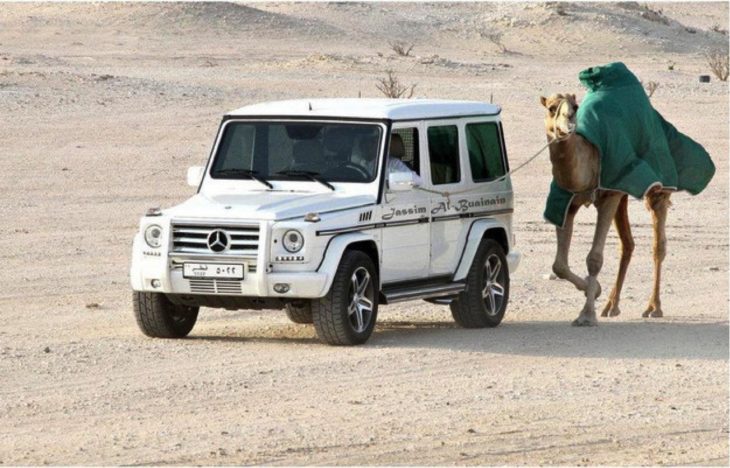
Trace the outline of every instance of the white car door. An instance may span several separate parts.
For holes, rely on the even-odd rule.
[[[387,189],[387,173],[385,173],[386,187],[382,208],[381,220],[383,224],[382,233],[382,247],[381,280],[384,284],[424,278],[429,276],[430,248],[429,197],[427,193],[416,189],[394,192]],[[422,162],[422,125],[418,123],[398,123],[393,125],[391,139],[400,139],[403,144],[403,149],[387,156],[391,158],[398,157],[417,173],[421,172]]]
[[[426,181],[426,187],[435,192],[460,192],[469,188],[463,161],[464,148],[463,141],[463,125],[454,119],[446,121],[429,121],[425,133],[428,162],[428,177]],[[461,194],[448,196],[432,193],[430,197],[431,230],[430,239],[430,276],[450,275],[454,272],[464,245],[469,220],[463,217],[463,208],[460,203],[464,198]]]

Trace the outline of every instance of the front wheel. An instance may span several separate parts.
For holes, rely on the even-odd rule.
[[[490,239],[485,239],[481,243],[477,251],[466,280],[466,288],[450,305],[453,318],[461,326],[467,328],[474,328],[495,327],[501,322],[504,316],[509,297],[509,273],[508,266],[504,252],[500,244]]]
[[[287,316],[292,323],[303,324],[312,324],[313,322],[311,302],[307,301],[303,301],[299,302],[286,304],[285,310]]]
[[[133,308],[136,321],[141,331],[147,336],[159,338],[179,338],[187,336],[193,328],[197,320],[199,308],[173,304],[164,294],[158,293],[139,292],[135,291],[133,295]]]
[[[371,335],[377,319],[379,279],[377,270],[371,258],[363,252],[352,250],[344,253],[327,296],[312,301],[312,316],[316,331],[321,341],[333,345],[355,345],[364,343]]]

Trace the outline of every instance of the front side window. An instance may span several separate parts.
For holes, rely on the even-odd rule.
[[[375,179],[379,150],[382,139],[381,126],[370,124],[287,122],[230,122],[225,128],[210,173],[213,178],[247,179],[250,173],[267,180],[302,180],[307,174],[329,182],[370,182]]]
[[[500,140],[499,129],[497,123],[476,123],[466,125],[467,144],[473,181],[478,182],[490,180],[500,177],[505,174],[505,170],[503,162],[502,147]]]
[[[412,128],[399,128],[392,131],[391,143],[390,147],[389,158],[398,158],[411,170],[415,173],[420,175],[419,150],[419,138],[418,129],[414,127]]]
[[[429,127],[427,132],[432,183],[436,185],[456,183],[460,181],[458,130],[454,124],[449,126],[435,126]]]

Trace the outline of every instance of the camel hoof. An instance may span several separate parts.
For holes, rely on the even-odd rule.
[[[581,327],[586,327],[595,326],[597,325],[597,321],[579,317],[571,323],[572,326]]]
[[[654,318],[659,318],[663,317],[663,311],[659,308],[655,308],[652,306],[647,309],[642,315],[642,317],[647,318],[649,317]]]
[[[618,306],[614,306],[610,304],[607,304],[601,314],[602,317],[614,317],[618,316],[622,313],[621,312]]]

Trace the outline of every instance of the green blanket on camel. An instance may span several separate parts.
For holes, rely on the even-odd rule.
[[[668,189],[684,190],[694,195],[700,193],[714,176],[715,167],[705,149],[689,137],[679,132],[652,107],[642,85],[633,73],[623,63],[617,62],[606,65],[589,68],[579,73],[580,82],[589,90],[578,108],[576,132],[593,144],[600,151],[600,166],[599,189],[622,191],[640,199],[657,183]],[[544,214],[545,219],[559,227],[563,226],[566,214],[574,194],[561,188],[553,181],[551,185]]]

